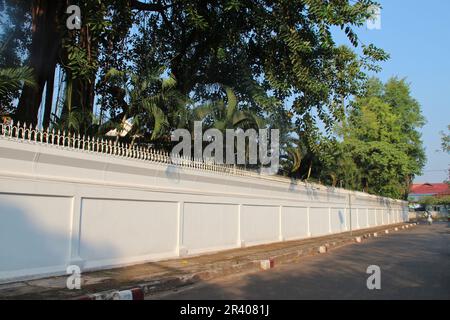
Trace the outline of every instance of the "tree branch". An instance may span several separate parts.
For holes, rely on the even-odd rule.
[[[132,9],[143,11],[150,11],[161,12],[171,6],[164,6],[160,3],[144,3],[138,0],[130,0],[130,5]]]

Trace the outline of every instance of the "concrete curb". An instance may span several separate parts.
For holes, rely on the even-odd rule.
[[[87,295],[82,296],[75,299],[76,300],[144,300],[144,291],[139,287],[129,289],[125,290],[112,290],[106,291],[99,293]]]
[[[271,254],[266,259],[262,259],[218,267],[190,274],[186,274],[140,284],[131,288],[126,288],[119,290],[110,290],[78,297],[73,300],[143,300],[145,295],[149,295],[163,292],[190,285],[200,282],[228,275],[249,272],[253,272],[272,269],[277,265],[298,262],[302,257],[311,256],[318,254],[324,254],[330,251],[331,248],[336,248],[353,243],[362,243],[363,239],[367,239],[371,237],[379,237],[382,235],[377,232],[368,232],[362,235],[354,237],[349,237],[338,241],[334,241],[318,246],[317,245],[304,248],[293,248],[290,251],[275,255]],[[406,230],[406,229],[394,227],[389,229],[384,229],[383,235],[388,235],[390,230]]]
[[[260,266],[262,270],[266,270],[274,268],[275,265],[274,260],[275,259],[265,259],[260,261]]]

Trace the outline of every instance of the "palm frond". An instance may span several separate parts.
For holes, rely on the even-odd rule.
[[[169,123],[167,118],[163,111],[155,104],[148,100],[143,100],[142,105],[146,110],[152,117],[154,120],[154,125],[151,137],[151,140],[154,140],[160,136],[165,128],[169,126]]]
[[[163,91],[166,91],[175,88],[175,87],[177,83],[176,79],[175,79],[174,75],[171,74],[169,77],[162,80],[162,87]]]
[[[240,112],[236,112],[233,114],[230,122],[233,127],[234,127],[238,126],[244,122],[246,122],[250,119],[249,118],[244,112],[238,111]]]
[[[227,128],[227,122],[222,120],[219,120],[214,122],[214,128],[215,128],[221,131],[225,131],[227,129],[233,129],[231,128]]]
[[[232,119],[232,118],[234,114],[237,110],[237,98],[234,92],[230,87],[226,86],[225,85],[225,89],[227,97],[227,104],[226,115],[227,119]]]
[[[203,120],[210,115],[212,115],[214,108],[213,104],[209,103],[207,103],[202,105],[201,105],[194,108],[192,111],[193,116],[194,120],[200,121]]]
[[[17,68],[8,68],[0,69],[0,94],[5,95],[11,91],[19,90],[23,84],[31,87],[35,87],[36,83],[34,79],[33,72],[32,68],[28,67],[19,67]]]
[[[125,77],[126,76],[126,72],[117,70],[118,69],[112,68],[110,69],[109,69],[105,75],[105,80],[118,79],[123,80]]]
[[[291,172],[293,173],[297,171],[300,167],[302,158],[301,150],[298,148],[290,147],[285,151],[287,151],[289,155],[292,159],[292,163]]]

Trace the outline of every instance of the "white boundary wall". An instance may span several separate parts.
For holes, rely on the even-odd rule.
[[[408,219],[407,202],[378,197],[362,193],[270,177],[241,176],[115,156],[36,143],[2,138],[0,142],[0,282],[51,275],[64,274],[68,265],[76,264],[87,270],[158,260],[259,244],[318,236],[347,231],[352,225],[353,230],[400,222]]]

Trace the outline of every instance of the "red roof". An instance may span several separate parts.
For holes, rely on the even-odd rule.
[[[439,195],[446,194],[450,194],[450,188],[448,184],[446,183],[424,183],[422,184],[413,184],[410,189],[410,194],[441,194]]]

